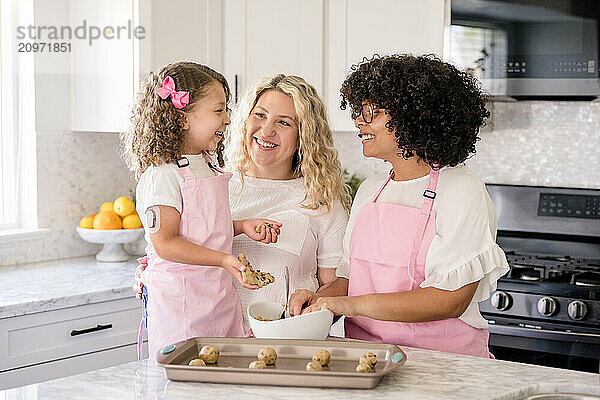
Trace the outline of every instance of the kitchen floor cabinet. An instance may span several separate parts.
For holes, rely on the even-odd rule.
[[[90,371],[137,360],[137,338],[140,316],[140,302],[133,298],[122,299],[14,317],[0,319],[0,389],[24,385]],[[147,346],[145,342],[144,353],[147,357]]]

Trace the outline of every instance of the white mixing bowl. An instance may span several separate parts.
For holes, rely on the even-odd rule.
[[[329,310],[323,310],[292,317],[288,316],[284,319],[278,319],[284,309],[285,305],[275,302],[256,302],[249,305],[247,311],[249,322],[255,338],[284,339],[302,339],[323,340],[328,336],[332,323],[334,314]],[[255,318],[256,317],[273,320],[271,321],[262,321]]]

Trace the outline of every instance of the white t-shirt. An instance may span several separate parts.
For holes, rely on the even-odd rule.
[[[290,274],[290,295],[297,289],[317,290],[319,286],[317,278],[317,268],[337,268],[342,256],[342,243],[348,219],[348,214],[340,202],[336,202],[330,213],[325,206],[315,211],[300,207],[305,195],[303,179],[279,180],[260,179],[245,176],[243,190],[239,174],[234,174],[229,185],[230,205],[233,219],[260,218],[268,218],[283,224],[277,243],[265,244],[251,240],[244,234],[234,237],[233,246],[233,254],[245,253],[253,268],[271,273],[275,278],[275,282],[257,290],[250,290],[243,288],[235,281],[241,301],[245,327],[249,328],[246,312],[248,305],[256,301],[268,301],[285,302],[285,289],[284,268],[287,264]]]
[[[146,255],[150,256],[155,253],[148,231],[148,222],[145,213],[148,208],[157,205],[170,206],[176,208],[181,215],[182,209],[182,197],[180,185],[183,180],[178,166],[174,163],[170,163],[157,166],[149,166],[142,174],[136,188],[136,209],[141,218],[142,223],[145,230],[145,237],[147,244],[146,250]],[[202,155],[184,155],[189,161],[191,171],[197,179],[207,178],[216,175],[210,168]]]
[[[483,182],[465,166],[441,168],[433,208],[436,213],[436,233],[431,243],[425,266],[425,280],[421,283],[420,287],[434,287],[445,290],[456,290],[469,283],[480,281],[472,302],[459,318],[463,321],[477,328],[487,328],[487,321],[481,316],[477,303],[488,298],[495,289],[498,278],[505,274],[509,269],[503,250],[496,244],[497,217],[495,209]],[[427,187],[429,175],[417,179],[406,181],[389,181],[377,201],[419,208],[423,205],[423,192]],[[350,239],[358,214],[365,204],[371,200],[386,180],[388,175],[376,175],[364,181],[357,192],[344,238],[344,258],[337,271],[338,276],[348,276],[349,249]]]

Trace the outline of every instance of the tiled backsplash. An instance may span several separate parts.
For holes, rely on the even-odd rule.
[[[492,116],[489,123],[481,132],[476,154],[466,162],[485,182],[492,183],[546,186],[600,188],[600,102],[590,102],[521,101],[523,102],[496,102],[491,104]],[[389,171],[390,165],[379,160],[367,159],[362,155],[360,140],[355,133],[337,132],[334,138],[343,164],[348,170],[364,177]]]
[[[119,137],[115,133],[63,132],[39,132],[37,137],[38,201],[38,221],[40,226],[49,229],[42,239],[0,245],[0,265],[32,262],[96,254],[100,249],[100,245],[91,244],[84,241],[79,237],[75,229],[81,217],[96,212],[102,202],[111,201],[122,195],[128,196],[134,184],[117,152]]]
[[[587,102],[518,102],[514,103],[494,103],[492,122],[482,131],[477,154],[467,162],[481,178],[491,183],[600,188],[600,104]],[[119,141],[118,135],[112,134],[54,131],[38,132],[38,210],[40,226],[50,228],[44,239],[0,246],[0,265],[48,260],[95,254],[101,247],[82,241],[74,230],[81,217],[96,211],[102,202],[111,201],[121,195],[128,195],[134,184],[117,153]],[[366,177],[379,172],[387,172],[390,165],[378,160],[367,159],[362,156],[360,141],[355,133],[337,132],[335,138],[342,164],[350,171]]]

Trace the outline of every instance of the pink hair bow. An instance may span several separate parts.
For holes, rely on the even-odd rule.
[[[189,92],[185,91],[175,91],[175,84],[173,78],[169,76],[167,76],[164,81],[162,87],[157,90],[157,93],[164,101],[170,94],[172,103],[175,108],[180,109],[184,108],[189,102]]]

